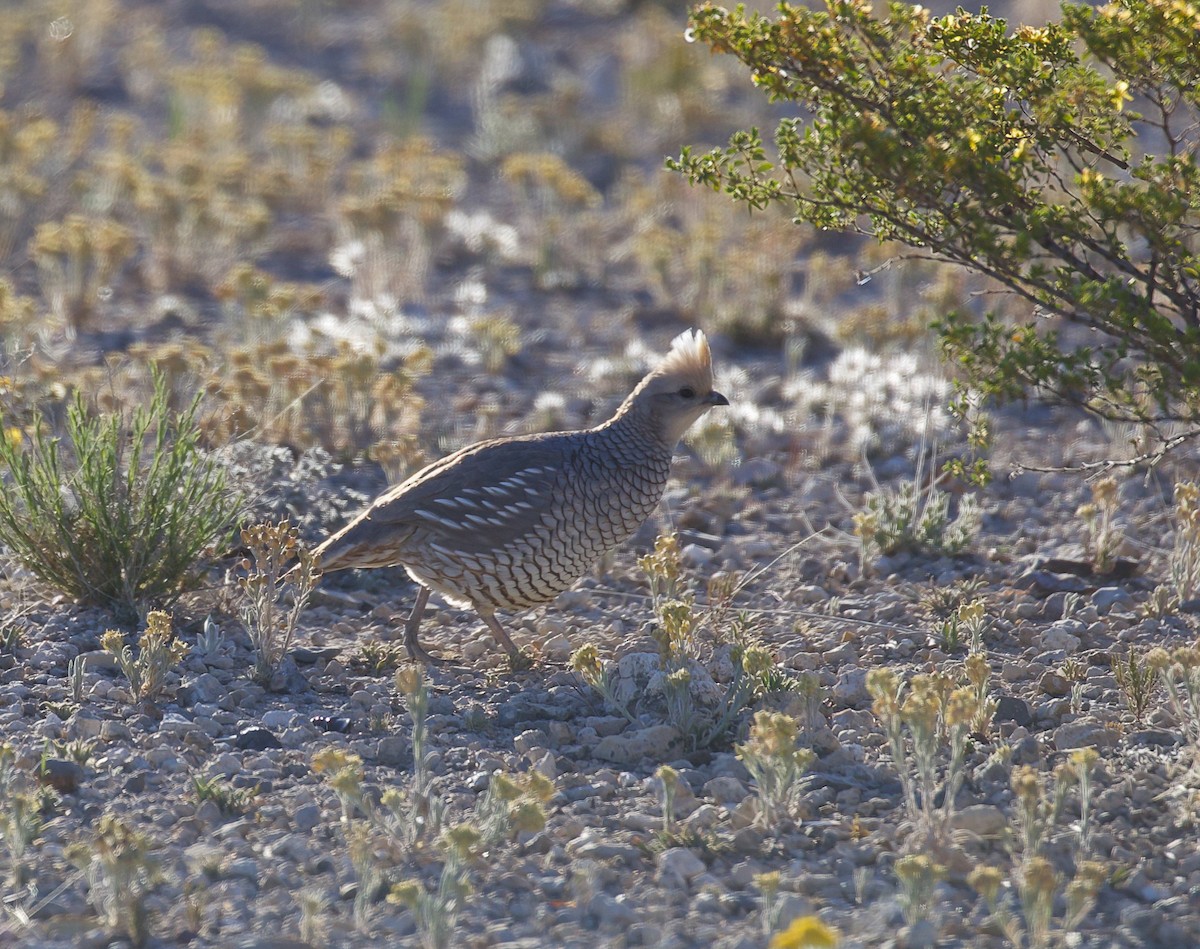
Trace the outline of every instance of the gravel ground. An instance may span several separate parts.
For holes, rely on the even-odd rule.
[[[796,452],[797,433],[760,434],[741,466],[721,469],[684,452],[658,522],[549,607],[509,621],[515,640],[538,657],[533,669],[512,673],[476,617],[441,605],[426,615],[425,642],[452,662],[430,670],[429,767],[452,820],[469,815],[495,771],[537,772],[555,781],[545,829],[514,834],[474,858],[452,946],[562,946],[763,947],[768,940],[765,918],[816,914],[839,929],[845,946],[1000,946],[1008,944],[964,879],[976,863],[1006,866],[1013,811],[1012,768],[1029,763],[1048,772],[1075,748],[1098,750],[1090,851],[1109,871],[1099,901],[1071,945],[1176,948],[1200,944],[1200,849],[1195,827],[1196,775],[1176,724],[1156,702],[1141,723],[1125,709],[1110,662],[1114,650],[1186,643],[1197,633],[1190,614],[1148,619],[1143,608],[1165,571],[1171,477],[1138,473],[1121,480],[1119,528],[1132,575],[1120,580],[1054,571],[1083,556],[1077,508],[1090,489],[1077,474],[1027,472],[997,479],[985,493],[982,533],[968,553],[954,558],[899,554],[861,570],[853,544],[838,538],[875,478],[894,485],[913,474],[912,451],[864,465]],[[99,641],[108,616],[23,592],[15,575],[3,595],[25,635],[14,655],[0,655],[0,736],[16,748],[18,771],[32,776],[42,756],[61,798],[26,857],[28,887],[7,889],[0,933],[8,946],[83,947],[125,944],[99,921],[88,900],[88,882],[64,857],[70,844],[92,835],[102,814],[115,814],[149,836],[162,877],[146,898],[151,945],[298,947],[303,903],[319,945],[421,945],[414,912],[379,898],[357,922],[352,912],[359,885],[337,796],[311,762],[331,747],[361,756],[369,795],[408,785],[413,769],[410,718],[389,670],[369,672],[360,661],[362,644],[391,638],[414,590],[399,570],[330,576],[303,616],[295,650],[270,692],[248,680],[249,649],[228,584],[185,599],[173,612],[178,635],[194,645],[209,612],[226,635],[215,655],[191,649],[156,706],[138,706]],[[802,735],[817,754],[794,814],[767,827],[757,820],[752,780],[734,752],[754,709],[746,708],[731,733],[708,748],[689,750],[663,722],[662,700],[645,676],[656,660],[648,589],[635,560],[668,522],[679,530],[688,580],[700,592],[711,575],[736,571],[749,578],[735,601],[784,671],[816,674],[821,702]],[[888,665],[902,674],[960,669],[965,652],[944,653],[933,610],[965,583],[987,603],[987,655],[1000,710],[990,728],[969,742],[953,837],[926,921],[908,924],[893,867],[898,855],[919,849],[905,816],[900,785],[866,689],[866,671]],[[230,464],[259,489],[262,514],[291,513],[309,539],[338,524],[383,483],[377,472],[343,469],[322,453],[242,448]],[[995,459],[1002,474],[1014,459],[1054,464],[1104,453],[1103,432],[1036,406],[998,417]],[[571,650],[595,642],[619,686],[636,696],[630,723],[568,668]],[[379,852],[385,878],[436,881],[444,855],[429,843]],[[226,813],[193,790],[196,776],[254,791],[243,813]],[[680,773],[674,837],[664,840],[658,767],[668,762]],[[729,656],[719,629],[701,630],[703,664],[719,683]],[[87,661],[82,705],[71,701],[67,663],[81,654]],[[1079,801],[1070,795],[1053,853],[1064,860]],[[765,696],[756,706],[797,710],[797,698],[785,692]],[[759,873],[780,872],[779,893],[765,906]],[[61,743],[79,739],[92,743],[87,761],[73,762]]]

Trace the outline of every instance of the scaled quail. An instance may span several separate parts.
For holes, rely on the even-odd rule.
[[[600,556],[628,539],[658,505],[668,480],[673,451],[684,432],[713,406],[728,405],[727,397],[714,390],[709,345],[702,331],[688,331],[676,337],[663,361],[642,380],[609,420],[592,429],[487,440],[464,448],[432,464],[381,495],[370,506],[318,547],[323,571],[401,565],[419,585],[415,606],[405,625],[405,645],[411,658],[423,662],[434,661],[418,641],[418,628],[431,591],[436,590],[452,605],[474,609],[512,658],[520,658],[519,650],[495,617],[495,610],[522,610],[548,601],[572,585]]]

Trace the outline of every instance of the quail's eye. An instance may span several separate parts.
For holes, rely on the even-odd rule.
[[[683,399],[691,399],[695,397],[695,390],[689,386],[683,386],[678,393]]]

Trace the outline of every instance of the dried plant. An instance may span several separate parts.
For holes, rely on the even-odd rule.
[[[1122,700],[1137,723],[1142,723],[1159,686],[1159,673],[1149,665],[1145,656],[1141,656],[1131,647],[1123,656],[1114,652],[1110,654],[1110,663]]]
[[[0,837],[9,858],[9,882],[14,889],[25,885],[27,872],[24,855],[40,835],[43,825],[43,813],[48,803],[17,768],[15,749],[4,741],[0,746]]]
[[[935,892],[937,884],[945,875],[945,868],[938,864],[925,854],[910,854],[898,857],[893,868],[899,884],[899,901],[905,920],[909,926],[914,926],[923,921],[931,920],[936,909]]]
[[[968,494],[961,498],[957,514],[952,518],[949,511],[950,495],[933,483],[922,489],[915,478],[894,490],[881,487],[865,496],[865,509],[853,515],[854,533],[859,539],[861,560],[865,567],[880,555],[890,555],[903,551],[941,555],[953,555],[961,552],[974,542],[980,528],[982,513],[976,495]]]
[[[1173,547],[1170,556],[1170,581],[1177,603],[1181,603],[1200,595],[1200,485],[1195,482],[1180,482],[1175,485],[1175,534]]]
[[[279,668],[290,646],[299,617],[320,577],[320,559],[300,544],[298,531],[286,520],[276,524],[262,523],[242,530],[242,541],[251,553],[242,563],[244,574],[238,581],[246,600],[243,617],[254,651],[253,679],[262,684],[269,683]],[[290,594],[291,603],[285,607],[285,597]]]
[[[87,878],[89,899],[106,926],[112,931],[121,931],[136,949],[145,945],[149,939],[149,915],[145,900],[164,877],[150,838],[111,814],[105,814],[99,820],[95,834],[89,841],[73,844],[67,851],[68,858]]]
[[[792,717],[782,713],[761,710],[755,713],[747,741],[736,746],[737,755],[754,779],[759,802],[758,820],[763,827],[775,827],[780,820],[790,816],[798,799],[800,778],[816,759],[815,752],[798,747],[799,723]]]
[[[1194,755],[1200,758],[1200,645],[1178,647],[1170,652],[1160,647],[1153,648],[1146,656],[1146,666],[1158,675],[1168,700],[1168,705]]]
[[[1119,506],[1118,486],[1115,477],[1107,476],[1094,482],[1091,489],[1092,500],[1079,506],[1075,514],[1083,521],[1086,539],[1085,543],[1095,571],[1102,574],[1110,571],[1115,561],[1120,535],[1115,526],[1115,516]]]
[[[109,219],[91,219],[73,213],[60,223],[47,223],[39,227],[30,247],[30,254],[36,263],[43,293],[55,314],[74,332],[89,324],[102,298],[126,261],[133,255],[136,245],[132,233],[122,225]]]
[[[161,611],[153,611],[148,614],[146,628],[139,640],[138,653],[135,658],[132,648],[125,642],[123,634],[116,630],[107,630],[101,638],[101,647],[115,657],[119,666],[129,682],[131,691],[136,701],[150,703],[157,701],[166,685],[166,677],[185,658],[187,651],[186,644],[175,638],[169,614]]]
[[[1012,869],[1007,874],[1012,886],[1005,889],[1006,873],[995,866],[980,866],[971,872],[967,881],[984,899],[993,920],[1013,946],[1041,949],[1064,944],[1092,910],[1099,891],[1110,876],[1102,864],[1086,858],[1090,836],[1092,779],[1098,755],[1091,747],[1072,752],[1067,761],[1057,768],[1049,788],[1034,767],[1018,767],[1012,772],[1016,830]],[[1074,872],[1067,883],[1047,856],[1047,848],[1056,835],[1067,796],[1072,787],[1078,787],[1080,818],[1075,834]],[[1056,919],[1056,907],[1062,908]]]
[[[873,710],[884,729],[895,767],[901,780],[906,811],[920,839],[937,844],[945,843],[958,792],[964,777],[964,761],[968,737],[974,722],[983,714],[978,688],[955,688],[951,679],[943,674],[914,675],[907,689],[892,669],[878,668],[867,674],[867,688],[873,699]],[[942,804],[936,804],[940,786]]]

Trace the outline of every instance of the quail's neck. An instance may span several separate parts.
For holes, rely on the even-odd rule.
[[[653,416],[637,407],[625,405],[610,419],[594,430],[599,433],[605,433],[605,437],[612,439],[615,445],[635,451],[641,454],[664,455],[669,459],[674,451],[675,445],[667,443],[662,434],[661,427]]]

